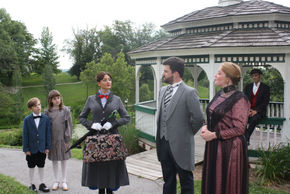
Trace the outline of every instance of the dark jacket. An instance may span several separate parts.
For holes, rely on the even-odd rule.
[[[260,84],[257,96],[256,104],[256,108],[253,109],[256,110],[257,110],[258,114],[259,114],[264,117],[266,116],[267,108],[268,103],[269,105],[270,95],[270,90],[269,86],[261,82],[260,83]],[[246,85],[245,89],[244,90],[245,95],[247,96],[250,102],[251,102],[252,98],[251,98],[253,87],[253,83]]]
[[[51,128],[50,121],[49,117],[43,114],[41,118],[40,119],[38,129],[36,126],[33,116],[33,114],[31,114],[25,118],[23,124],[23,137],[22,135],[23,150],[24,152],[28,152],[28,151],[32,154],[34,154],[38,152],[44,153],[46,149],[50,150],[51,148]]]

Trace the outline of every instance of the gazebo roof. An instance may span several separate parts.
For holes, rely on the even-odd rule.
[[[290,8],[277,4],[270,2],[259,0],[253,0],[249,1],[244,1],[240,3],[232,5],[226,6],[215,6],[196,11],[193,12],[171,21],[161,27],[165,28],[173,24],[189,22],[204,20],[208,20],[209,19],[226,17],[241,16],[250,15],[271,14],[275,13],[286,14],[290,14]]]
[[[256,47],[279,46],[290,46],[290,29],[281,29],[277,30],[269,28],[267,29],[254,29],[238,30],[232,29],[232,30],[216,32],[200,34],[183,34],[172,37],[165,38],[161,40],[153,42],[138,48],[131,51],[130,50],[130,54],[142,52],[153,51],[169,50],[180,49],[205,48],[230,47]]]
[[[162,26],[166,30],[170,32],[172,36],[155,41],[128,52],[132,54],[151,51],[158,51],[184,49],[212,48],[225,47],[265,47],[290,46],[290,8],[269,2],[260,0],[254,0],[250,1],[246,1],[232,5],[226,6],[215,6],[196,11],[174,20]]]

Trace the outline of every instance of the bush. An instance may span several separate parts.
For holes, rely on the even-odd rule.
[[[13,146],[22,146],[22,129],[12,129],[8,130],[4,130],[0,132],[0,144],[8,145]]]
[[[130,156],[131,155],[140,152],[140,148],[141,149],[138,144],[138,133],[136,129],[134,124],[130,122],[130,123],[119,128],[119,130],[123,138],[123,140],[128,150]]]
[[[270,148],[266,151],[260,151],[259,157],[258,161],[261,162],[261,166],[257,170],[257,175],[262,178],[261,179],[261,184],[268,184],[272,182],[276,182],[281,183],[283,179],[286,180],[290,180],[290,144],[286,145],[280,144],[272,148]]]

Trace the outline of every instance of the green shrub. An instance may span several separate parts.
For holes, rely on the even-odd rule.
[[[261,163],[261,167],[258,167],[257,171],[257,175],[261,178],[261,184],[268,184],[272,182],[276,182],[281,183],[282,180],[290,180],[290,148],[289,144],[287,145],[280,144],[276,146],[271,148],[270,148],[266,151],[260,151],[259,162]]]
[[[8,145],[13,146],[22,146],[22,129],[8,129],[10,130],[6,130],[0,131],[0,144]]]
[[[119,130],[123,138],[123,140],[128,150],[130,156],[131,155],[140,152],[140,148],[141,149],[138,144],[138,133],[136,129],[134,124],[130,122],[130,123],[119,128]]]

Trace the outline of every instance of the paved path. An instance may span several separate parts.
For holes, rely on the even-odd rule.
[[[20,150],[7,149],[1,148],[0,151],[0,173],[8,176],[15,177],[17,181],[18,181],[24,185],[29,185],[28,176],[28,167],[27,167],[24,153]],[[120,188],[116,193],[121,194],[157,194],[162,193],[162,180],[158,180],[154,181],[129,174],[130,184],[129,186],[125,186]],[[52,191],[49,193],[57,194],[61,193],[72,194],[94,193],[95,194],[98,192],[97,191],[93,191],[81,186],[81,178],[82,160],[70,159],[68,162],[68,175],[67,179],[68,181],[69,191],[65,192],[59,189],[58,191]],[[45,182],[47,186],[51,188],[53,181],[52,162],[46,159],[45,172]],[[38,178],[38,172],[36,168],[35,173],[36,186],[38,187],[39,183]]]

